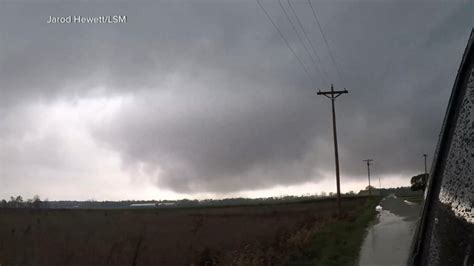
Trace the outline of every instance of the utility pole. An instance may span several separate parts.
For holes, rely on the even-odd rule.
[[[368,176],[368,180],[369,188],[368,186],[369,194],[370,195],[371,195],[371,191],[370,178],[370,162],[374,160],[371,159],[365,159],[367,160],[362,160],[367,163]]]
[[[424,158],[424,162],[425,174],[427,174],[427,165],[426,161],[427,157],[427,154],[423,154]]]
[[[379,183],[379,188],[380,192],[379,195],[381,192],[381,185],[380,174],[378,175]]]
[[[318,91],[317,95],[322,95],[330,99],[331,100],[332,108],[333,131],[334,144],[335,156],[336,176],[337,190],[337,198],[338,214],[341,215],[341,206],[340,185],[340,179],[339,162],[338,151],[337,136],[336,127],[335,104],[335,99],[341,95],[342,94],[348,93],[349,92],[345,89],[341,91],[335,91],[333,86],[331,83],[331,90],[329,91]]]

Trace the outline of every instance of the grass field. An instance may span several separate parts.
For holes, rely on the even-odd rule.
[[[371,200],[363,197],[344,198],[342,206],[344,211],[343,218],[337,218],[335,199],[327,199],[296,203],[248,206],[156,210],[152,209],[120,210],[50,210],[0,209],[0,265],[8,265],[142,265],[272,265],[284,263],[290,264],[300,262],[350,261],[357,256],[360,245],[359,240],[372,216],[365,211],[373,209]],[[343,260],[331,256],[347,256],[343,254],[350,254]],[[340,246],[347,250],[340,253]]]
[[[291,251],[282,265],[310,265],[333,266],[357,265],[360,248],[366,235],[366,229],[375,219],[377,215],[375,207],[381,199],[377,197],[367,200],[364,208],[358,209],[361,211],[356,214],[347,215],[333,223],[329,223],[313,234],[311,235],[311,239],[300,249]]]

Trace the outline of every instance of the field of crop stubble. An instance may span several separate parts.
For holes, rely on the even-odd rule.
[[[0,265],[62,265],[254,265],[273,265],[285,260],[289,251],[303,248],[314,234],[322,227],[336,221],[336,204],[334,199],[320,199],[318,200],[283,204],[202,208],[95,210],[74,209],[56,210],[0,209]],[[354,216],[364,208],[367,198],[361,197],[353,197],[343,199],[344,217]]]

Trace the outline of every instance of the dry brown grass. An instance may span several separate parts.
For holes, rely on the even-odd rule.
[[[315,202],[251,206],[159,210],[155,209],[133,210],[42,210],[4,209],[0,210],[0,265],[59,265],[63,266],[70,265],[271,265],[285,256],[285,251],[289,249],[301,248],[322,225],[333,222],[335,218],[335,200],[320,200]],[[354,212],[365,203],[366,198],[352,198],[343,200],[343,207],[346,212]]]

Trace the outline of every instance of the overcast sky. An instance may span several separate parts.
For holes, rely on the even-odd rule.
[[[262,4],[307,70],[307,74],[256,1],[189,1],[179,0],[148,3],[135,1],[131,3],[80,1],[44,2],[0,1],[0,199],[15,195],[30,197],[36,194],[51,199],[160,199],[244,196],[253,197],[335,191],[334,164],[330,101],[316,94],[318,89],[327,90],[332,82],[336,89],[346,88],[349,92],[336,100],[342,191],[358,190],[367,185],[366,167],[362,159],[373,158],[373,181],[377,187],[379,176],[383,186],[408,186],[410,177],[423,171],[423,152],[431,163],[447,102],[474,19],[473,1],[311,1],[330,48],[327,47],[307,1],[292,0],[293,11],[286,0],[281,2],[305,42],[303,46],[277,1],[261,0]],[[104,16],[127,15],[127,22],[118,24],[47,24],[48,16]],[[316,58],[297,20],[295,12],[320,58]],[[337,66],[330,60],[331,50]]]

